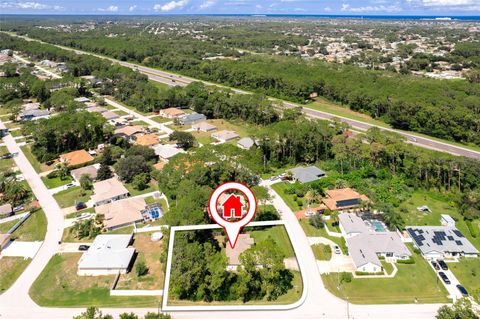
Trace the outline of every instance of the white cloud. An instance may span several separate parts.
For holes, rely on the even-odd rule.
[[[136,10],[137,6],[138,5],[133,5],[129,7],[129,11],[131,12],[135,10]]]
[[[423,5],[426,6],[462,6],[473,5],[475,4],[475,0],[422,0]]]
[[[211,7],[215,4],[215,1],[211,0],[207,0],[205,1],[201,4],[200,4],[199,8],[201,9],[205,9]]]
[[[98,11],[107,12],[118,12],[119,8],[118,6],[112,5],[106,8],[99,8]]]
[[[380,12],[390,12],[388,13],[402,11],[401,7],[398,4],[386,6],[384,5],[373,5],[358,7],[353,7],[349,4],[348,4],[343,3],[341,7],[341,11],[347,12],[358,13]]]
[[[170,11],[176,9],[180,9],[184,7],[188,4],[188,0],[181,0],[177,1],[171,1],[162,5],[160,4],[158,4],[154,5],[154,10],[159,11],[165,11],[163,12]]]
[[[10,9],[31,10],[60,10],[64,8],[58,5],[50,5],[44,4],[37,2],[16,2],[8,1],[6,2],[0,2],[0,8],[3,9]]]

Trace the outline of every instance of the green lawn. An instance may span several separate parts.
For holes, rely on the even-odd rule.
[[[438,279],[433,270],[426,262],[420,254],[413,253],[416,264],[397,264],[398,272],[394,278],[353,278],[350,283],[344,282],[338,285],[341,277],[338,273],[333,273],[326,275],[321,275],[326,288],[335,295],[344,299],[348,298],[350,302],[357,304],[393,304],[412,303],[416,302],[421,303],[444,303],[449,302],[447,291]]]
[[[20,147],[24,154],[31,164],[37,173],[40,173],[49,170],[49,168],[48,166],[43,164],[38,161],[31,151],[30,146],[26,145]]]
[[[109,290],[115,276],[77,276],[77,263],[81,255],[80,253],[69,253],[67,254],[53,256],[38,278],[37,278],[30,290],[30,295],[35,302],[41,306],[50,307],[87,307],[91,306],[102,307],[157,307],[161,299],[154,297],[110,297]]]
[[[95,209],[94,207],[90,207],[82,210],[71,213],[66,215],[65,218],[69,219],[74,218],[82,214],[87,213],[95,213]]]
[[[90,190],[83,190],[80,186],[76,186],[60,192],[55,194],[54,197],[57,202],[61,208],[71,207],[75,205],[75,203],[82,202],[87,202],[90,198],[93,192]]]
[[[337,237],[329,236],[324,228],[317,229],[311,225],[310,224],[308,219],[307,218],[303,218],[299,221],[305,233],[308,237],[324,237],[336,243],[344,253],[347,253],[347,249],[345,239],[342,237]]]
[[[127,105],[120,101],[116,100],[112,97],[109,98],[112,100],[113,100],[119,104],[137,113],[144,115],[150,115],[154,114],[150,112],[144,112],[136,109],[136,108],[129,105]]]
[[[154,181],[153,180],[149,183],[149,187],[145,189],[140,191],[140,190],[135,189],[131,183],[125,183],[124,185],[127,189],[129,192],[131,196],[136,196],[149,193],[151,192],[158,191],[158,187]]]
[[[149,124],[141,120],[135,120],[137,121],[132,121],[132,123],[130,124],[134,125],[149,126]]]
[[[457,209],[452,199],[445,195],[433,191],[416,190],[412,195],[410,199],[401,204],[400,208],[406,209],[408,213],[401,213],[406,225],[441,225],[440,218],[440,214],[450,214],[456,221],[456,226],[475,247],[480,250],[480,237],[473,238],[471,235],[463,218]],[[419,212],[415,208],[423,205],[428,205],[432,212],[425,213]],[[480,234],[480,219],[473,222],[477,229]]]
[[[17,137],[22,136],[22,134],[21,130],[10,130],[10,135],[13,137]]]
[[[284,226],[280,225],[276,226],[267,227],[260,230],[259,227],[250,228],[247,226],[246,230],[256,242],[262,241],[270,237],[274,240],[281,249],[284,254],[286,258],[295,257],[295,255],[290,239],[286,230]]]
[[[13,159],[11,158],[7,159],[0,159],[0,170],[2,171],[10,169],[14,167],[15,165],[15,163]],[[0,146],[0,155],[3,155],[9,153],[8,149],[4,146]]]
[[[45,176],[41,178],[47,188],[52,189],[50,188],[55,188],[71,183],[73,180],[73,178],[69,175],[62,179],[59,177],[49,178]]]
[[[392,264],[388,262],[384,261],[386,260],[381,260],[382,265],[384,269],[387,273],[387,274],[391,274],[392,273],[394,269]]]
[[[22,257],[2,257],[0,260],[0,267],[1,271],[0,280],[0,294],[7,290],[17,279],[23,272],[28,265],[32,259],[25,259]]]
[[[23,241],[40,241],[44,240],[46,234],[47,226],[47,221],[44,213],[41,209],[32,213],[32,214],[12,235],[12,239]],[[21,220],[19,219],[9,222],[0,224],[0,233],[5,233]]]
[[[299,198],[299,200],[304,204],[301,206],[299,206],[298,201],[294,201],[294,195],[287,194],[286,195],[285,190],[291,186],[291,184],[287,182],[279,182],[281,183],[276,183],[272,185],[272,189],[282,198],[289,207],[289,208],[295,212],[303,209],[307,208],[306,202],[303,198]]]
[[[122,110],[116,110],[113,112],[120,116],[124,116],[130,114]]]
[[[475,299],[477,303],[480,302],[480,258],[463,258],[457,263],[449,263],[448,265],[449,267],[460,282]]]
[[[164,214],[168,212],[169,208],[169,207],[165,199],[161,198],[157,200],[155,200],[151,195],[150,197],[146,197],[145,200],[147,204],[159,203],[161,206],[164,213]]]
[[[319,260],[327,260],[327,261],[331,259],[332,253],[331,247],[329,245],[319,244],[314,244],[316,245],[312,245],[311,247],[316,259]]]
[[[165,118],[161,116],[155,116],[157,117],[152,117],[151,120],[152,120],[159,123],[164,123],[172,121],[172,119]]]

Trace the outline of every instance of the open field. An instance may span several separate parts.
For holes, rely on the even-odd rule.
[[[448,293],[435,274],[433,270],[426,262],[420,254],[412,253],[416,264],[397,264],[398,272],[394,278],[353,278],[350,283],[345,282],[339,283],[341,276],[336,273],[321,276],[327,289],[335,295],[344,299],[348,298],[350,302],[357,304],[384,304],[421,303],[445,303],[449,301],[447,298]],[[413,248],[409,247],[413,253]]]
[[[16,280],[23,272],[28,265],[32,259],[25,259],[22,257],[2,257],[0,260],[0,267],[1,271],[0,278],[0,294],[7,290]]]
[[[42,306],[53,307],[87,307],[91,306],[104,307],[157,307],[160,300],[154,297],[110,297],[109,290],[115,276],[77,276],[77,263],[82,254],[78,253],[67,253],[53,256],[45,268],[30,289],[30,295],[35,302]]]
[[[456,277],[465,288],[466,288],[470,295],[474,297],[477,303],[480,302],[480,258],[463,258],[457,263],[448,263],[449,268],[450,268]]]
[[[73,187],[55,194],[54,197],[57,202],[61,208],[71,207],[72,206],[79,202],[85,202],[89,200],[92,194],[92,190],[84,190],[78,186],[77,187]]]
[[[116,289],[145,289],[152,290],[163,289],[164,279],[165,279],[164,268],[160,261],[160,257],[162,252],[162,246],[164,243],[164,239],[158,242],[151,241],[150,237],[151,233],[143,233],[141,234],[136,234],[134,238],[134,242],[133,246],[137,249],[138,255],[132,268],[132,271],[128,274],[121,275],[118,283]],[[143,276],[138,276],[135,270],[136,265],[143,260],[148,268],[148,273]]]

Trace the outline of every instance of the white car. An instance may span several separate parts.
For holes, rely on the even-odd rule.
[[[341,251],[338,245],[336,245],[332,248],[334,248],[334,253],[337,254],[341,254]]]

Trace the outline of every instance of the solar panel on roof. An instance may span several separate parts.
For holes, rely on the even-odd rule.
[[[452,231],[454,232],[456,236],[460,237],[464,237],[462,233],[458,230],[457,231],[456,229]]]
[[[456,239],[455,243],[460,246],[464,245],[463,244],[461,241],[457,240]]]
[[[451,241],[455,240],[454,239],[454,237],[452,236],[447,236],[447,239]]]

